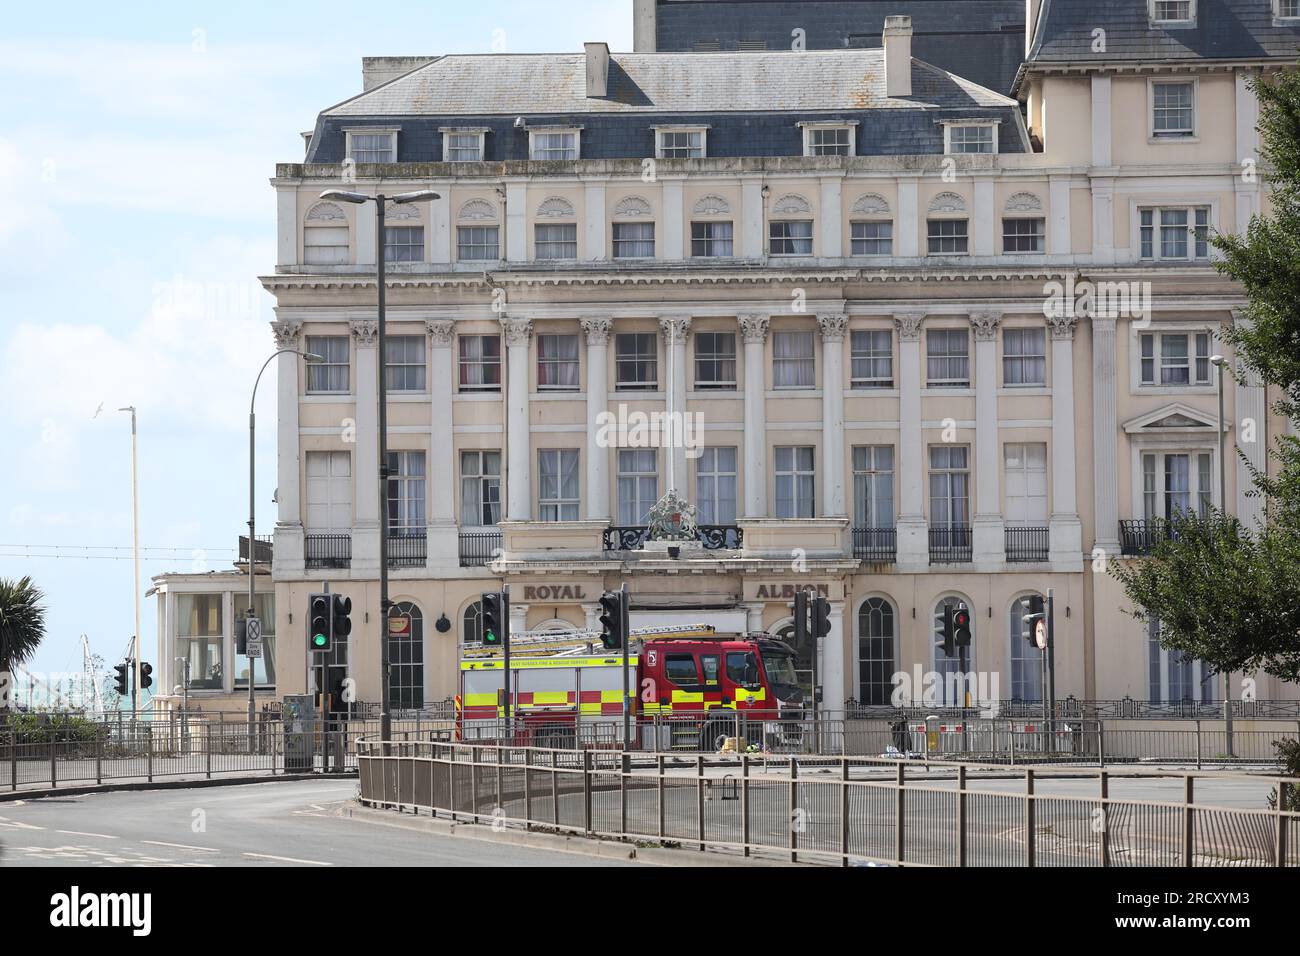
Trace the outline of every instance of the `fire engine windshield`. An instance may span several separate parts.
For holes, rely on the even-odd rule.
[[[774,694],[781,700],[787,701],[799,698],[798,678],[796,673],[794,657],[790,654],[765,647],[762,651],[762,658],[767,677]]]

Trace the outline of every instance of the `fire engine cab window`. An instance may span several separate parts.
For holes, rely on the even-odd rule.
[[[719,682],[720,658],[715,655],[701,655],[700,662],[703,668],[704,680],[706,686],[717,686]]]
[[[728,679],[737,684],[747,687],[758,685],[758,667],[756,659],[752,653],[744,652],[729,652],[726,661]]]
[[[665,672],[668,679],[679,686],[693,686],[698,684],[699,678],[694,655],[670,654],[665,657]]]

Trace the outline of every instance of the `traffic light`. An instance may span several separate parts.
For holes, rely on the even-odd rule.
[[[608,650],[622,649],[626,636],[624,629],[625,612],[624,605],[624,591],[604,592],[599,600],[601,611],[599,619],[602,631],[601,636],[601,643]]]
[[[793,610],[794,614],[794,624],[793,641],[796,648],[804,647],[808,639],[809,630],[808,623],[809,618],[808,595],[807,590],[799,590],[795,593]]]
[[[959,647],[966,647],[970,645],[972,636],[971,629],[971,617],[969,609],[963,604],[959,604],[952,614],[952,631],[954,643]]]
[[[237,656],[242,656],[246,655],[247,641],[247,616],[236,617],[234,624],[235,652]]]
[[[508,628],[506,603],[503,592],[487,592],[481,594],[482,634],[482,644],[486,647],[499,648],[503,646],[508,638]]]
[[[141,662],[140,667],[140,689],[143,690],[152,686],[153,682],[151,676],[153,669],[149,663],[145,662]]]
[[[827,598],[817,597],[812,604],[812,637],[819,638],[829,635],[831,627],[830,616],[830,602]]]
[[[332,623],[331,598],[329,594],[318,593],[310,596],[308,621],[309,625],[308,636],[309,650],[315,652],[328,652],[332,645]]]
[[[332,599],[332,611],[331,615],[332,633],[332,639],[342,641],[347,639],[350,634],[352,625],[350,618],[352,603],[349,597],[335,594]]]
[[[1045,601],[1041,595],[1030,595],[1020,600],[1020,604],[1026,612],[1022,618],[1024,625],[1023,634],[1027,642],[1037,648],[1036,631],[1038,622],[1045,621]]]
[[[954,627],[954,609],[949,605],[945,604],[940,611],[935,614],[935,629],[940,639],[935,641],[935,648],[943,650],[946,657],[953,657],[955,650]]]
[[[113,668],[116,674],[114,689],[119,696],[126,697],[129,693],[129,675],[130,666],[129,661],[125,661]]]

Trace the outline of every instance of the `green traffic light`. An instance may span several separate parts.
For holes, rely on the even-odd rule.
[[[313,637],[313,643],[318,648],[326,646],[327,639],[324,634],[317,633]]]

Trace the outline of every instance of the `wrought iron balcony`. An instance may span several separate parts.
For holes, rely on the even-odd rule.
[[[427,532],[421,529],[390,531],[387,541],[388,563],[389,568],[422,567],[427,563]]]
[[[463,567],[477,567],[486,566],[503,545],[503,534],[499,531],[462,531],[459,535],[459,564]]]
[[[1150,554],[1157,543],[1169,539],[1171,530],[1169,522],[1163,519],[1146,519],[1142,520],[1120,520],[1119,525],[1121,551],[1123,555],[1137,556]]]
[[[1005,528],[1005,545],[1006,559],[1007,563],[1048,561],[1050,546],[1050,532],[1047,526],[1015,526]]]
[[[897,529],[893,528],[854,527],[852,531],[853,553],[855,559],[871,564],[886,564],[895,562],[897,551]]]
[[[972,528],[968,525],[953,525],[941,527],[932,527],[928,529],[929,557],[931,564],[954,563],[964,563],[972,561],[973,549],[973,541]]]
[[[339,569],[351,567],[351,533],[332,533],[318,534],[308,533],[305,537],[305,566],[309,569]]]
[[[603,537],[603,546],[605,551],[623,551],[640,550],[649,536],[649,526],[611,526],[605,530]],[[743,538],[741,529],[734,525],[698,525],[696,538],[706,550],[738,549],[742,546]]]

